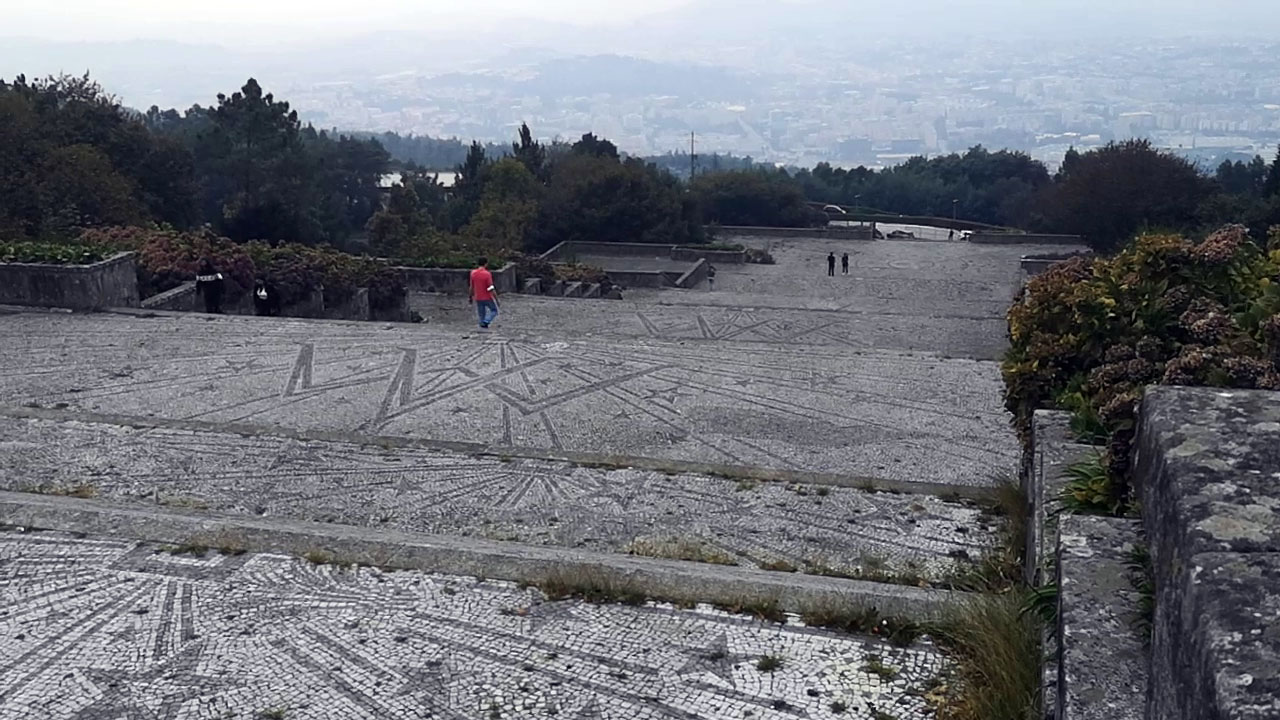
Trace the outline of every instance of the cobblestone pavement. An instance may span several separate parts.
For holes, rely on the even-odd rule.
[[[663,606],[594,606],[575,601],[546,602],[537,591],[467,578],[317,565],[273,555],[177,555],[155,547],[106,539],[8,531],[0,533],[0,717],[6,720],[283,718],[352,719],[430,718],[476,719],[553,717],[638,720],[680,718],[877,718],[877,711],[904,720],[931,717],[923,694],[946,667],[943,657],[925,641],[904,650],[872,640],[798,626],[763,623],[706,609],[683,611]],[[761,661],[766,655],[781,662],[772,672]]]
[[[788,565],[813,572],[892,573],[938,579],[958,569],[958,558],[977,559],[994,538],[994,520],[975,507],[927,496],[868,492],[847,488],[748,483],[712,477],[633,470],[605,471],[542,461],[470,457],[421,450],[165,429],[140,430],[116,425],[0,418],[0,488],[67,492],[78,487],[111,500],[349,524],[742,565]]]
[[[30,402],[82,411],[396,435],[554,450],[568,450],[967,485],[990,485],[992,472],[1013,471],[1018,450],[1001,403],[1000,377],[996,364],[885,353],[855,353],[802,346],[766,347],[724,339],[705,343],[517,338],[497,334],[469,335],[426,327],[202,316],[49,315],[0,315],[0,394],[10,406]]]

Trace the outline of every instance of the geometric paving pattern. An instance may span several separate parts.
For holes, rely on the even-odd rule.
[[[978,558],[994,536],[992,522],[978,508],[929,496],[868,492],[850,488],[741,483],[723,478],[628,469],[610,471],[545,461],[463,456],[417,449],[383,449],[378,446],[168,429],[135,429],[117,425],[0,418],[0,487],[17,491],[38,484],[66,488],[89,484],[105,499],[406,530],[627,553],[634,543],[651,546],[681,541],[717,554],[720,562],[756,565],[784,562],[799,568],[852,571],[878,569],[938,578],[956,569],[958,558]]]
[[[329,718],[416,719],[569,718],[611,720],[722,718],[931,718],[923,694],[945,669],[943,658],[926,640],[904,649],[790,623],[782,626],[706,609],[679,610],[666,606],[595,606],[576,601],[546,602],[536,590],[460,577],[333,567],[273,555],[173,555],[154,547],[110,540],[0,531],[0,719],[101,720],[120,718]],[[891,679],[869,671],[873,661],[898,670]],[[782,660],[770,673],[756,667],[765,654]]]
[[[1001,404],[999,372],[996,364],[880,353],[858,354],[831,349],[708,342],[517,339],[496,334],[470,337],[429,327],[330,325],[282,320],[195,317],[55,316],[30,314],[0,317],[0,394],[14,405],[29,402],[95,412],[224,423],[240,422],[302,430],[352,431],[548,450],[566,450],[969,485],[989,485],[993,471],[1013,470],[1018,449]]]

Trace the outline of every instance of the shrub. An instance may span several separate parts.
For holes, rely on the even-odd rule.
[[[54,242],[21,241],[17,242],[0,242],[0,263],[37,263],[67,265],[84,265],[98,262],[110,256],[113,251],[109,248],[89,244]]]
[[[773,256],[765,250],[757,248],[746,248],[746,259],[747,263],[758,264],[767,264],[772,265],[776,262]]]
[[[253,286],[255,268],[253,261],[243,247],[226,238],[218,236],[209,231],[179,232],[173,230],[133,227],[118,227],[88,230],[81,234],[78,243],[136,252],[139,289],[142,298],[154,295],[193,280],[201,260],[207,257],[229,281],[228,295],[233,298]]]
[[[1128,464],[1142,387],[1151,384],[1280,389],[1280,229],[1273,229],[1266,250],[1249,240],[1246,228],[1236,225],[1220,229],[1198,244],[1176,235],[1145,234],[1113,258],[1070,258],[1030,281],[1008,315],[1011,346],[1003,363],[1006,402],[1024,442],[1029,438],[1031,418],[1037,408],[1066,408],[1074,413],[1073,428],[1104,442],[1111,497],[1091,504],[1112,507],[1123,513],[1129,501]]]
[[[322,288],[326,306],[333,307],[348,301],[359,287],[368,287],[370,307],[380,309],[395,306],[403,297],[406,291],[402,276],[386,261],[350,255],[327,247],[311,247],[295,244],[285,244],[273,247],[261,242],[252,242],[245,245],[253,260],[258,273],[275,285],[285,305],[303,301],[314,288]]]

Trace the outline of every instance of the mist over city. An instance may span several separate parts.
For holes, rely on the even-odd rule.
[[[1280,135],[1280,17],[1268,0],[1076,2],[996,0],[878,2],[673,0],[641,4],[563,0],[532,6],[516,2],[428,3],[391,2],[360,9],[346,3],[226,3],[199,9],[180,3],[24,3],[8,12],[0,54],[0,77],[88,73],[133,109],[205,107],[252,76],[318,128],[506,142],[525,121],[541,139],[574,139],[589,131],[608,138],[626,153],[647,156],[688,150],[694,133],[698,152],[732,154],[783,165],[890,166],[910,157],[965,150],[974,145],[1024,151],[1055,168],[1069,148],[1086,149],[1137,136],[1206,164],[1270,155]]]

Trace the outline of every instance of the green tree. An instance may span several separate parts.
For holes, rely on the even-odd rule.
[[[1266,197],[1272,197],[1280,195],[1280,148],[1278,148],[1276,157],[1269,169],[1266,178],[1263,189],[1263,195]]]
[[[512,156],[527,168],[535,178],[544,179],[547,161],[547,149],[535,140],[527,123],[522,123],[519,133],[518,141],[512,144]]]
[[[471,246],[480,252],[495,254],[522,250],[538,216],[538,205],[542,189],[532,172],[518,159],[504,158],[486,168],[484,175],[484,189],[477,212],[461,233]]]
[[[609,141],[599,138],[592,133],[585,133],[579,141],[573,144],[571,150],[577,154],[619,160],[619,155],[616,145]]]
[[[801,185],[781,170],[754,170],[707,173],[698,176],[691,184],[691,192],[697,200],[706,221],[723,225],[803,227],[813,224],[819,220],[807,204]]]
[[[1131,140],[1083,153],[1060,182],[1046,188],[1039,198],[1040,228],[1051,231],[1080,234],[1097,249],[1107,251],[1117,248],[1146,228],[1174,229],[1197,226],[1199,209],[1212,190],[1209,183],[1187,159],[1154,149],[1147,140]]]

